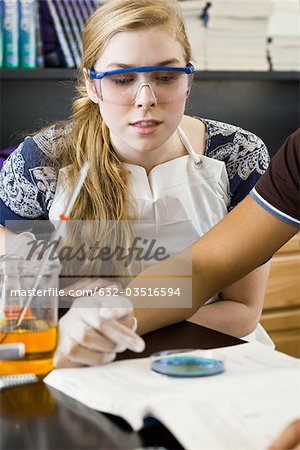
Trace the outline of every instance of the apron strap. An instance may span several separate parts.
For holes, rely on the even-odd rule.
[[[181,127],[177,126],[177,131],[181,141],[184,145],[189,154],[192,158],[195,164],[195,165],[200,166],[202,162],[201,160],[201,156],[195,152],[187,136]]]

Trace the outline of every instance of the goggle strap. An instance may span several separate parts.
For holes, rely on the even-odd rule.
[[[187,74],[192,74],[194,71],[194,66],[191,64],[189,64],[185,67],[153,66],[146,66],[126,68],[103,72],[97,72],[91,69],[87,69],[88,77],[95,79],[101,79],[107,76],[113,75],[124,74],[134,72],[143,72],[166,71],[172,71],[183,72]]]

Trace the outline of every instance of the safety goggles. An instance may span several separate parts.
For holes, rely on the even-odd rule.
[[[136,103],[144,87],[150,89],[152,95],[156,103],[169,103],[178,99],[183,96],[187,96],[190,90],[192,78],[195,69],[191,63],[185,67],[155,66],[134,67],[102,72],[97,72],[91,69],[87,70],[88,76],[94,80],[97,94],[100,100],[121,105],[131,105]]]

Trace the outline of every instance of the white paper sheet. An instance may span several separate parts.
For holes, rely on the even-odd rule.
[[[231,397],[227,396],[200,401],[195,398],[170,399],[164,398],[157,406],[153,406],[153,415],[159,418],[182,444],[184,448],[191,450],[266,450],[277,435],[288,423],[299,416],[299,397],[288,396],[286,391],[279,390],[276,394],[270,393],[265,393],[258,395],[247,395]]]
[[[265,448],[279,429],[291,419],[300,415],[300,361],[257,343],[252,343],[206,351],[207,356],[222,359],[225,364],[225,373],[215,376],[185,379],[167,377],[150,371],[150,359],[137,359],[121,361],[106,365],[91,368],[54,370],[45,379],[46,383],[94,409],[122,416],[135,429],[142,427],[144,415],[153,415],[167,425],[177,438],[188,449],[204,449],[257,450]],[[203,355],[204,351],[196,351],[195,354]],[[244,447],[239,445],[243,439]],[[279,425],[275,427],[272,423]]]

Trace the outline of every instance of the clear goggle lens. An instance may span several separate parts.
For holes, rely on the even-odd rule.
[[[109,75],[104,77],[100,80],[94,80],[97,92],[100,99],[108,102],[123,105],[130,105],[135,103],[143,89],[149,89],[156,102],[161,103],[169,103],[183,97],[188,95],[191,84],[192,75],[183,72],[167,70],[169,71],[154,71],[146,74],[142,73],[130,72],[114,75]]]

